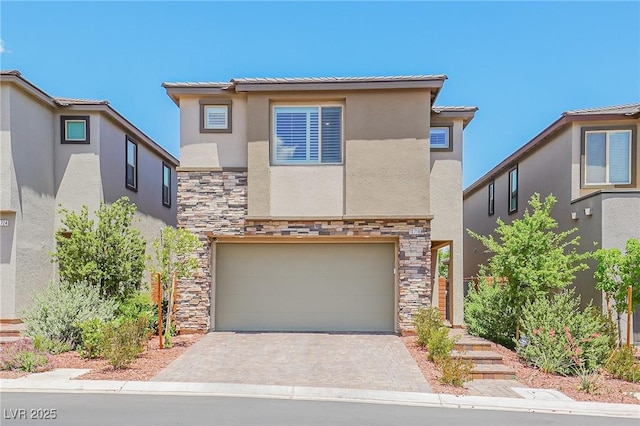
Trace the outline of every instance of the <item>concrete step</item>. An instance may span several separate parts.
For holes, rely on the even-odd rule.
[[[11,343],[12,343],[22,338],[23,337],[16,337],[4,336],[0,336],[0,344]]]
[[[474,364],[471,374],[473,379],[487,379],[510,380],[516,380],[515,370],[501,364]]]
[[[503,359],[501,355],[495,352],[491,351],[469,351],[471,352],[453,350],[451,353],[452,358],[468,360],[475,364],[502,364]]]
[[[19,337],[24,334],[25,329],[26,329],[25,325],[21,322],[16,322],[16,320],[9,320],[5,319],[0,321],[0,337]]]
[[[486,340],[474,337],[470,337],[464,336],[455,342],[454,349],[461,352],[464,351],[491,351],[491,342]]]

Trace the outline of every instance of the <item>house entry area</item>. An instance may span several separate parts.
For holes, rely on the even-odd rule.
[[[292,237],[291,241],[266,239],[262,242],[219,242],[214,244],[212,296],[212,329],[218,331],[299,331],[322,332],[396,332],[397,298],[395,271],[396,265],[396,244],[389,242],[363,243],[335,242],[303,242]]]

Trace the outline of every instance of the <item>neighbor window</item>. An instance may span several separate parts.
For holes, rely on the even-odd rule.
[[[598,130],[596,131],[586,131],[584,137],[585,145],[584,149],[585,157],[585,185],[614,185],[619,184],[623,185],[631,183],[631,130]]]
[[[494,214],[495,202],[495,183],[496,182],[492,181],[489,183],[488,190],[488,215],[492,215]]]
[[[76,143],[85,144],[89,143],[89,116],[61,116],[61,139],[62,143]]]
[[[137,168],[138,159],[137,152],[138,148],[137,143],[131,140],[127,136],[126,141],[126,187],[132,190],[137,191],[138,187],[138,183],[137,178],[138,177]]]
[[[171,168],[167,164],[163,162],[162,173],[162,202],[164,206],[169,207],[171,206]]]
[[[450,127],[442,126],[436,127],[430,127],[430,149],[451,149],[450,136]]]
[[[275,106],[273,112],[273,164],[337,164],[342,162],[342,106]]]
[[[518,170],[517,166],[509,171],[509,199],[508,212],[511,213],[516,212],[518,208]]]
[[[200,133],[231,133],[231,100],[224,99],[209,100],[205,99],[200,101]]]

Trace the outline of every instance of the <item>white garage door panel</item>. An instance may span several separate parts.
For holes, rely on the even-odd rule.
[[[270,244],[244,244],[218,243],[216,247],[215,330],[260,331],[394,331],[395,318],[394,265],[394,245],[389,243],[369,244]]]

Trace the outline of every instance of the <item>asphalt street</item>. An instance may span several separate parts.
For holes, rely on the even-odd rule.
[[[1,392],[0,397],[1,415],[0,422],[3,426],[16,425],[247,425],[399,425],[407,426],[416,425],[488,425],[497,426],[582,425],[586,426],[597,425],[615,426],[620,425],[638,425],[638,419],[486,410],[421,407],[401,405],[280,399],[197,396],[110,394]]]

